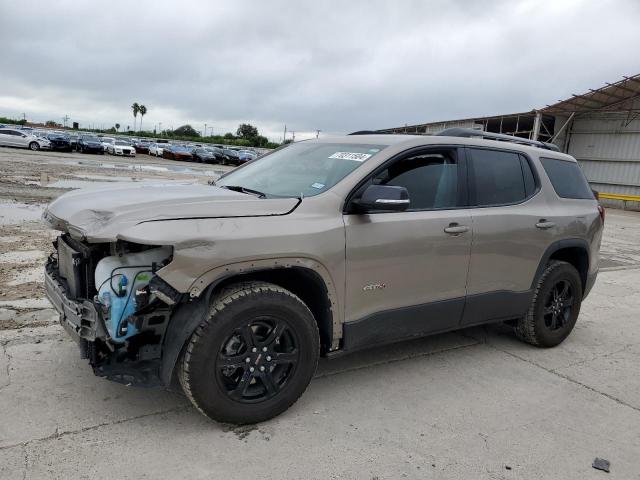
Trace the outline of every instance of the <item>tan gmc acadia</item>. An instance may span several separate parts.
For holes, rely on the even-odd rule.
[[[194,405],[205,415],[222,422],[253,423],[278,415],[298,400],[312,378],[320,355],[331,357],[369,347],[490,322],[508,322],[522,340],[539,347],[552,347],[564,341],[575,325],[582,302],[596,280],[604,214],[574,158],[558,152],[553,145],[471,130],[454,129],[435,136],[355,135],[294,143],[227,173],[213,185],[148,185],[69,192],[50,204],[42,218],[61,233],[46,266],[46,294],[60,314],[60,320],[98,376],[129,384],[170,387],[178,381]]]

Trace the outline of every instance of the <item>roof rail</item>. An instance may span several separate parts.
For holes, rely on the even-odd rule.
[[[446,129],[435,134],[439,136],[464,137],[480,137],[484,139],[509,142],[514,143],[531,146],[554,151],[560,151],[558,147],[554,144],[503,134],[488,132],[481,130],[466,128],[455,127]]]

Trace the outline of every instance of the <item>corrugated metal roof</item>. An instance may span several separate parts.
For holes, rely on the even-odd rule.
[[[555,104],[547,106],[540,111],[549,114],[584,113],[589,112],[616,111],[628,111],[633,109],[633,100],[640,97],[640,74],[628,77],[626,76],[621,80],[614,83],[606,83],[606,86],[596,89],[589,89],[589,92],[581,94],[572,94],[570,99],[560,100]]]

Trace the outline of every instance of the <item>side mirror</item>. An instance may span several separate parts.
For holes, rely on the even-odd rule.
[[[404,211],[410,206],[410,200],[408,192],[406,188],[398,186],[376,185],[370,185],[363,193],[360,199],[353,202],[360,211]]]

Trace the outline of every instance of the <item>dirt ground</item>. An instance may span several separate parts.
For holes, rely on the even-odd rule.
[[[172,161],[139,154],[134,158],[122,158],[106,155],[94,155],[74,153],[36,152],[0,147],[0,330],[44,326],[56,323],[57,317],[44,297],[42,268],[46,258],[52,251],[52,242],[57,233],[44,227],[39,220],[45,205],[62,194],[76,188],[87,188],[122,183],[142,183],[152,182],[205,184],[231,168],[224,166]]]

